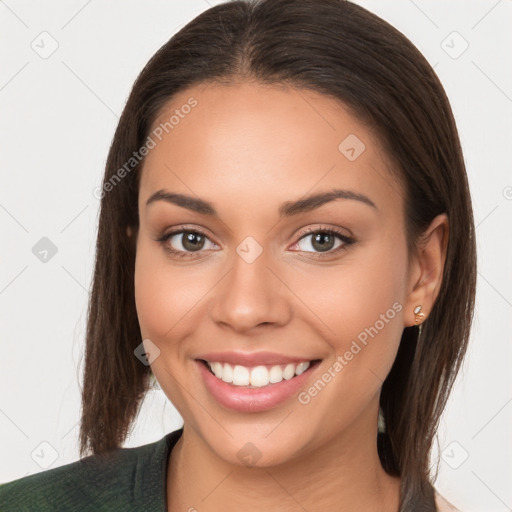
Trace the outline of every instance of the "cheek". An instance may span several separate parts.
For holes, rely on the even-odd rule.
[[[166,338],[174,336],[173,331],[179,332],[186,323],[187,314],[195,307],[204,291],[204,280],[196,279],[195,275],[196,271],[193,266],[180,266],[170,265],[165,251],[151,240],[145,241],[141,240],[137,247],[137,251],[135,267],[135,296],[137,313],[143,337],[162,341]]]
[[[137,247],[135,267],[135,301],[142,338],[151,340],[160,350],[159,356],[151,364],[152,371],[167,397],[180,412],[185,414],[189,409],[188,397],[181,392],[183,383],[187,382],[186,344],[180,341],[194,334],[198,322],[193,321],[194,315],[203,314],[200,310],[203,306],[201,299],[207,292],[204,272],[200,279],[193,266],[178,266],[169,264],[167,253],[151,240],[140,239]]]
[[[346,258],[343,264],[333,268],[330,272],[318,271],[307,279],[309,286],[300,288],[301,277],[295,283],[297,292],[318,318],[314,323],[331,353],[324,367],[324,371],[310,387],[303,390],[297,398],[310,419],[321,417],[329,418],[331,433],[360,415],[376,397],[395,359],[403,329],[403,306],[405,289],[407,254],[405,244],[401,247],[399,243],[386,246],[379,244],[378,249],[359,252],[357,258]],[[313,316],[309,313],[309,325],[313,324]]]
[[[393,242],[374,244],[367,250],[358,251],[356,256],[348,255],[340,265],[332,267],[327,273],[325,269],[314,269],[309,277],[297,276],[292,287],[317,318],[315,322],[331,353],[332,362],[338,356],[343,356],[343,373],[351,376],[350,384],[359,385],[371,381],[378,386],[390,370],[397,352],[403,329],[403,306],[406,288],[407,252],[405,242],[399,239]]]

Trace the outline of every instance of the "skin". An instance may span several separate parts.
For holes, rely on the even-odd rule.
[[[147,155],[140,181],[135,280],[136,305],[143,339],[150,339],[161,351],[151,366],[159,384],[184,419],[184,432],[169,458],[167,486],[168,510],[228,511],[301,510],[398,511],[400,479],[388,476],[380,464],[376,443],[378,404],[381,386],[394,361],[404,326],[415,325],[414,307],[421,305],[427,317],[440,287],[446,249],[447,220],[444,214],[434,219],[414,255],[407,252],[402,188],[378,139],[337,101],[316,92],[242,82],[229,84],[200,84],[178,94],[164,107],[155,127],[194,96],[198,103]],[[198,372],[195,356],[208,351],[274,352],[323,361],[309,377],[306,390],[332,366],[337,355],[343,355],[362,331],[374,323],[397,302],[402,308],[307,405],[298,402],[296,394],[280,406],[264,412],[242,413],[224,408],[210,396]],[[277,210],[282,203],[336,188],[348,190],[370,197],[376,208],[354,199],[339,199],[295,216],[280,218]],[[185,258],[172,257],[155,238],[183,225],[205,232],[204,247]],[[160,200],[145,206],[149,197],[160,189],[199,197],[211,202],[220,215],[218,219]],[[337,239],[326,258],[313,244],[313,235],[304,237],[304,229],[337,228],[357,241],[347,246]],[[337,147],[350,134],[354,134],[367,146],[357,159],[350,162]],[[250,264],[238,255],[236,247],[249,235],[262,247],[262,254]],[[262,453],[255,466],[246,466],[236,453],[250,441]],[[177,250],[185,251],[181,234],[165,243]]]

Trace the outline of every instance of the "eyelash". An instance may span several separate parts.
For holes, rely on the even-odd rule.
[[[335,249],[322,253],[320,252],[314,253],[316,258],[320,258],[329,257],[342,251],[347,249],[347,247],[355,243],[355,239],[351,238],[334,228],[320,227],[316,228],[308,228],[300,234],[298,240],[294,245],[311,234],[322,234],[333,235],[339,238],[344,243]],[[209,239],[208,235],[202,231],[184,226],[180,226],[180,227],[170,232],[163,234],[155,240],[162,245],[165,251],[169,253],[172,257],[185,258],[194,257],[195,253],[172,249],[167,243],[169,239],[178,234],[190,233],[202,236]],[[200,252],[204,251],[196,251]],[[308,252],[312,251],[304,251]]]

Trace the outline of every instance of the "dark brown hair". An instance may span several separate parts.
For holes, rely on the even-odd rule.
[[[434,436],[451,388],[466,351],[473,312],[476,281],[476,255],[473,216],[466,173],[455,122],[443,87],[425,58],[403,34],[364,8],[343,0],[251,0],[223,3],[207,10],[186,25],[153,56],[137,78],[119,122],[107,159],[101,203],[92,292],[89,302],[80,435],[80,454],[97,454],[119,447],[124,441],[149,385],[150,368],[134,357],[134,350],[142,341],[134,300],[134,272],[135,248],[125,229],[138,226],[138,180],[141,162],[108,189],[113,177],[145,143],[156,117],[176,93],[199,83],[251,80],[268,84],[283,84],[319,92],[337,99],[375,132],[392,162],[405,192],[406,223],[409,246],[413,251],[418,238],[438,214],[445,212],[449,220],[449,243],[440,293],[419,337],[417,327],[405,328],[395,363],[384,383],[380,399],[387,427],[387,434],[379,434],[378,449],[382,465],[389,474],[402,476],[401,510],[408,510],[432,489],[429,458]]]

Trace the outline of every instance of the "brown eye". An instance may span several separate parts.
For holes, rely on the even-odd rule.
[[[318,253],[335,252],[339,249],[343,248],[344,246],[352,244],[354,240],[342,234],[332,230],[315,230],[317,231],[310,232],[300,238],[297,244],[301,251]]]
[[[193,232],[185,233],[176,236],[181,237],[181,243],[184,249],[188,251],[197,251],[203,248],[205,244],[205,237],[199,234]]]
[[[186,229],[188,230],[182,229],[165,234],[156,240],[162,244],[167,251],[172,254],[178,256],[185,256],[200,252],[203,249],[212,249],[217,247],[205,234],[196,230]]]
[[[315,249],[321,252],[327,251],[333,248],[336,240],[336,237],[330,234],[324,233],[317,233],[312,236],[311,246]]]

